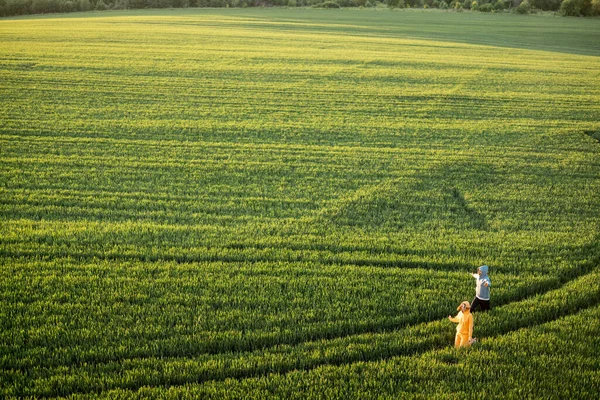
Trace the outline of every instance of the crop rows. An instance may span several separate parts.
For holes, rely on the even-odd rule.
[[[179,348],[173,355],[159,351],[160,356],[150,356],[142,354],[129,354],[132,358],[124,359],[115,354],[116,350],[102,345],[94,355],[94,362],[86,361],[84,347],[73,342],[69,351],[76,354],[64,364],[53,365],[52,360],[58,358],[57,354],[31,353],[41,358],[25,356],[21,359],[28,364],[28,378],[33,386],[30,392],[21,393],[28,395],[63,395],[75,392],[100,391],[119,387],[132,389],[164,383],[179,384],[261,375],[268,372],[286,372],[298,369],[310,369],[325,364],[344,364],[360,361],[368,361],[400,355],[407,355],[437,347],[442,347],[452,339],[452,331],[444,326],[445,320],[416,325],[389,333],[373,333],[341,337],[333,340],[302,343],[296,346],[283,345],[252,352],[222,351],[214,355],[188,347],[181,339],[181,332],[172,332],[170,337],[176,336],[179,340],[164,340]],[[533,298],[498,308],[493,315],[477,315],[478,334],[489,339],[497,335],[546,322],[598,304],[600,300],[599,275],[595,272],[577,279],[558,289]],[[59,371],[69,368],[69,379],[58,379]],[[197,346],[210,340],[197,335],[193,342]],[[242,343],[252,342],[252,337],[245,338],[243,334],[236,340]],[[5,365],[5,369],[18,371],[25,366]],[[145,348],[144,342],[136,338],[137,348]],[[230,339],[236,337],[235,333],[227,332]],[[153,345],[160,346],[164,343],[157,340]],[[20,379],[18,372],[10,379]],[[246,298],[255,298],[244,293]],[[85,342],[96,342],[89,338]]]
[[[595,208],[597,184],[588,173],[563,172],[555,165],[568,162],[575,168],[594,168],[593,153],[570,152],[571,160],[563,154],[513,150],[504,155],[466,150],[451,153],[440,150],[385,149],[368,158],[376,149],[327,149],[322,146],[303,147],[185,144],[162,147],[156,142],[131,145],[112,141],[94,148],[95,141],[67,140],[57,149],[46,139],[6,141],[3,204],[0,211],[11,223],[3,226],[4,254],[14,256],[38,253],[55,256],[167,259],[207,261],[220,259],[237,260],[352,262],[393,264],[428,263],[464,265],[492,256],[499,267],[513,272],[555,267],[556,256],[568,251],[558,245],[578,231],[579,241],[584,244],[594,239]],[[540,255],[527,266],[521,261],[534,247]],[[463,240],[473,255],[461,251],[447,252],[448,247],[460,246]],[[487,247],[503,248],[502,253],[485,254]],[[567,175],[570,181],[568,187],[562,184]],[[473,243],[473,236],[483,243]]]
[[[477,348],[461,352],[450,349],[428,351],[421,354],[396,356],[380,361],[359,361],[341,365],[325,365],[309,370],[294,370],[285,374],[272,373],[268,367],[264,376],[240,380],[232,379],[212,381],[202,384],[185,384],[159,388],[145,386],[135,390],[119,388],[100,394],[76,394],[73,398],[110,398],[116,396],[124,398],[206,398],[233,399],[241,397],[252,398],[310,398],[324,396],[331,398],[359,398],[365,396],[416,398],[430,397],[441,398],[473,397],[484,392],[486,397],[497,399],[544,398],[593,398],[600,388],[598,372],[598,360],[593,351],[598,345],[600,308],[596,306],[574,315],[527,329],[522,329],[486,341]],[[148,373],[157,371],[149,368]],[[582,368],[589,372],[581,373]]]
[[[574,354],[582,364],[565,383],[587,378],[575,398],[598,388],[598,377],[584,351],[593,348],[594,327],[585,327],[598,313],[600,243],[600,146],[592,133],[600,131],[600,51],[585,40],[574,46],[578,23],[536,19],[538,35],[564,35],[549,48],[533,36],[522,45],[484,30],[468,39],[468,15],[448,14],[447,28],[457,40],[441,37],[430,20],[446,14],[411,13],[425,29],[408,35],[406,14],[268,10],[191,10],[0,20],[0,248],[0,396],[240,397],[240,393],[281,397],[366,396],[363,390],[392,396],[409,391],[430,372],[435,379],[429,390],[450,390],[472,396],[463,380],[447,383],[461,367],[476,375],[474,357],[501,361],[527,376],[543,364],[538,360],[508,361],[520,337],[543,342],[546,329],[564,333],[564,324],[574,323],[574,330],[584,341]],[[454,327],[444,319],[460,301],[472,298],[475,266],[491,265],[494,310],[475,319],[482,346],[470,353],[449,351]],[[505,32],[514,24],[501,18],[486,20],[492,32]],[[558,385],[544,374],[538,381],[547,385],[546,395]],[[566,345],[547,339],[562,354]],[[514,375],[498,372],[504,384]]]

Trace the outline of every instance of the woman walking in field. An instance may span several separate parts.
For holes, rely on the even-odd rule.
[[[456,317],[448,316],[449,320],[455,323],[458,323],[456,332],[455,343],[455,348],[464,347],[469,347],[476,339],[472,338],[473,326],[473,317],[470,311],[470,305],[468,301],[463,301],[457,309],[459,312]]]

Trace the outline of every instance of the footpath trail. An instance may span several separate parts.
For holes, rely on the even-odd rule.
[[[65,396],[77,393],[99,393],[107,390],[118,389],[136,390],[148,386],[167,386],[193,384],[216,380],[243,379],[272,374],[283,374],[298,370],[307,371],[325,365],[342,365],[383,360],[399,356],[410,356],[448,347],[453,339],[455,329],[442,319],[410,326],[396,331],[381,333],[368,333],[289,345],[280,345],[255,351],[215,354],[181,355],[177,357],[161,357],[135,358],[96,363],[53,367],[40,367],[26,370],[27,377],[19,396]],[[596,268],[591,272],[567,282],[560,287],[535,296],[496,307],[487,314],[476,313],[476,336],[487,341],[523,328],[530,328],[563,318],[600,304],[600,271]],[[70,372],[65,378],[60,375],[66,371]],[[13,379],[18,380],[19,374],[15,372]]]

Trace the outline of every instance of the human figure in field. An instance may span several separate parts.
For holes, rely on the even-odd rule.
[[[486,311],[490,309],[490,291],[491,281],[488,275],[488,265],[484,265],[478,268],[478,272],[475,274],[470,274],[477,280],[476,285],[476,294],[471,304],[471,312],[475,312],[478,307],[480,307],[482,311]]]
[[[470,311],[470,305],[468,301],[463,301],[458,307],[459,312],[456,317],[448,316],[448,318],[451,322],[458,323],[456,331],[455,342],[455,348],[464,347],[469,347],[477,339],[472,338],[473,328],[473,317]]]

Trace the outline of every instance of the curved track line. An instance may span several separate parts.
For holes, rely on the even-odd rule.
[[[295,370],[311,370],[323,365],[343,365],[361,361],[376,361],[402,355],[412,355],[447,347],[452,342],[453,328],[443,321],[438,320],[414,325],[401,331],[389,333],[356,335],[338,338],[327,341],[313,341],[294,346],[276,346],[267,351],[261,350],[249,353],[229,353],[219,360],[206,357],[204,369],[200,363],[190,376],[171,376],[159,383],[163,386],[171,386],[229,379],[244,379],[276,372],[282,374]],[[600,272],[596,270],[564,284],[560,288],[530,299],[506,304],[484,315],[475,314],[478,321],[476,325],[477,334],[487,337],[495,337],[524,328],[530,328],[574,314],[581,310],[600,304]],[[153,384],[150,380],[113,385],[110,389],[135,390]],[[68,395],[78,393],[98,393],[107,389],[105,381],[100,388],[89,387],[57,393],[61,395]],[[576,297],[571,294],[578,292],[578,284],[584,284],[588,290],[585,297]],[[184,367],[189,369],[193,359],[186,358],[181,360]],[[114,363],[107,370],[118,370],[120,363]],[[317,356],[307,359],[301,356],[318,354]],[[148,360],[152,364],[160,359],[153,358]],[[55,392],[42,395],[55,395]],[[295,347],[296,353],[290,353]],[[96,369],[96,374],[103,371]],[[93,367],[90,375],[94,374]],[[236,367],[240,369],[230,370]],[[91,371],[83,371],[87,374]]]

